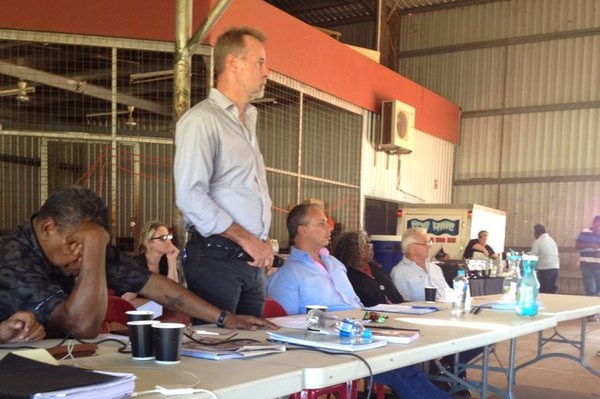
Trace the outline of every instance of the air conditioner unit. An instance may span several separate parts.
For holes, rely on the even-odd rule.
[[[382,102],[381,113],[381,125],[379,139],[379,143],[375,146],[378,150],[393,154],[410,154],[414,149],[415,134],[414,130],[415,116],[415,108],[398,100],[387,100]]]

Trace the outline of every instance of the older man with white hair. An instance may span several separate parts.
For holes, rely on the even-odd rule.
[[[433,242],[425,229],[413,227],[406,230],[403,235],[401,244],[404,256],[400,263],[393,267],[390,273],[395,286],[399,292],[406,301],[425,301],[424,287],[435,287],[437,290],[437,299],[440,300],[447,298],[451,298],[452,290],[445,280],[443,272],[440,267],[431,261],[429,257],[429,251]]]

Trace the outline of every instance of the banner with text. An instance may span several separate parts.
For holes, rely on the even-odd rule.
[[[441,235],[445,234],[453,236],[458,236],[460,224],[460,220],[451,220],[446,218],[437,220],[432,218],[424,219],[418,219],[414,218],[407,221],[407,228],[417,227],[426,229],[429,234],[437,235]]]

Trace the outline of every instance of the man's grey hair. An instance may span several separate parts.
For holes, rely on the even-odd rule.
[[[410,245],[417,242],[417,236],[424,234],[427,235],[427,230],[423,228],[417,227],[413,227],[408,229],[403,233],[402,238],[401,245],[403,253],[407,253],[407,250]]]

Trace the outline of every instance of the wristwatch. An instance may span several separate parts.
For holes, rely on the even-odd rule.
[[[222,311],[219,316],[216,323],[217,327],[222,328],[224,327],[224,321],[226,317],[226,316],[231,314],[232,313],[227,310],[222,310]]]

